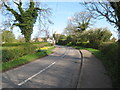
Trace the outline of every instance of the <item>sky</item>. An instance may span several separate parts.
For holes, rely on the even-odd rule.
[[[69,18],[75,14],[76,12],[80,12],[85,10],[84,7],[79,4],[79,2],[42,2],[43,5],[48,5],[46,6],[52,9],[51,13],[52,11],[52,16],[50,18],[53,22],[54,24],[49,26],[50,35],[51,33],[52,35],[52,32],[62,33],[64,32],[64,29],[67,25],[68,18]],[[106,23],[106,19],[102,19],[100,20],[94,20],[97,22],[94,22],[92,27],[94,28],[96,27],[100,28],[98,27],[108,27],[108,29],[112,32],[113,36],[117,38],[117,32],[116,34],[117,29],[113,26],[107,22]],[[15,33],[16,38],[20,35],[21,35],[20,31],[18,27],[15,27],[13,31],[14,35]],[[33,39],[38,33],[37,26],[35,26],[34,29],[32,36]]]
[[[47,2],[49,3],[45,2],[44,3],[48,5],[48,7],[52,8],[53,10],[53,17],[50,19],[52,19],[54,23],[55,24],[51,26],[51,30],[52,28],[54,32],[55,30],[57,33],[61,33],[65,30],[64,29],[67,25],[68,18],[72,16],[77,12],[85,11],[85,9],[81,4],[80,6],[79,2]],[[95,22],[93,24],[92,28],[99,27],[97,28],[101,27],[105,28],[103,27],[108,27],[108,28],[113,34],[113,36],[117,38],[117,32],[116,34],[117,29],[109,23],[107,22],[105,18],[104,19],[98,20],[94,20]]]

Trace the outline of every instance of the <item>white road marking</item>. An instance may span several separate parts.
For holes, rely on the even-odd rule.
[[[27,82],[28,81],[33,78],[47,69],[56,63],[57,62],[54,62],[45,68],[41,70],[37,73],[28,78],[22,82],[17,85],[20,86]]]

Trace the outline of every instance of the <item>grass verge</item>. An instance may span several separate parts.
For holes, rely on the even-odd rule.
[[[73,46],[74,48],[82,50],[85,49],[83,50],[88,50],[89,51],[99,59],[100,59],[103,64],[104,65],[107,72],[106,74],[111,77],[112,83],[114,88],[120,88],[119,84],[118,75],[118,69],[117,71],[118,67],[117,64],[116,64],[111,61],[113,59],[109,60],[108,57],[99,50],[91,48],[87,48],[78,46]]]
[[[102,53],[100,50],[95,49],[91,48],[87,48],[79,46],[74,46],[72,47],[77,49],[84,50],[82,49],[87,50],[89,51],[99,59],[103,61],[105,60],[103,59],[107,59],[106,58]]]
[[[82,49],[87,50],[89,51],[98,58],[102,60],[106,59],[106,58],[102,53],[100,50],[91,48],[87,48],[79,46],[74,46],[72,47],[77,49],[84,50]]]
[[[7,62],[1,64],[0,67],[1,67],[0,70],[2,70],[2,72],[6,71],[10,69],[15,68],[22,65],[26,64],[33,61],[37,59],[48,55],[54,52],[52,51],[50,51],[56,47],[52,47],[50,48],[49,49],[45,51],[37,52],[33,54],[26,55],[14,60]],[[2,64],[2,68],[1,66]]]

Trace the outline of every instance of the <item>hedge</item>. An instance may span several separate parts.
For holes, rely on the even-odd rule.
[[[2,47],[2,62],[6,62],[11,60],[16,59],[19,57],[29,54],[35,53],[36,48],[39,48],[45,46],[49,46],[50,44],[46,42],[42,42],[44,43],[30,43],[16,44],[7,44],[3,46],[5,47]]]
[[[113,82],[113,86],[116,87],[120,88],[120,76],[119,78],[120,72],[120,64],[119,66],[120,60],[120,55],[119,57],[120,50],[120,46],[117,42],[115,43],[111,43],[107,42],[109,43],[104,43],[100,46],[100,50],[106,59],[103,60],[104,65],[105,65],[108,72],[111,77]]]

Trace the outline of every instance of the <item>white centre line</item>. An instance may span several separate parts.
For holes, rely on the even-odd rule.
[[[25,83],[36,76],[44,71],[56,63],[57,62],[54,62],[45,68],[41,70],[37,73],[28,78],[17,85],[19,86],[23,85]]]

